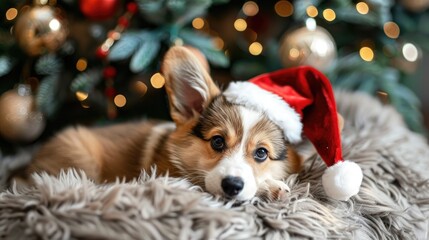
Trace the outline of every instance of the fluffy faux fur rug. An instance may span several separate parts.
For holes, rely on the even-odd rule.
[[[43,175],[35,177],[37,183],[35,187],[19,189],[13,187],[0,194],[0,238],[15,239],[261,239],[428,239],[429,193],[429,148],[425,139],[407,130],[398,114],[388,106],[383,106],[375,100],[360,94],[338,94],[338,106],[346,121],[343,136],[343,146],[345,158],[355,161],[363,168],[364,178],[359,195],[344,203],[325,198],[320,179],[325,167],[309,148],[303,145],[302,149],[308,159],[303,172],[284,179],[291,189],[289,197],[284,202],[268,202],[257,199],[242,204],[216,199],[182,179],[156,178],[142,175],[141,179],[128,183],[119,182],[107,185],[97,185],[87,179],[83,173],[69,171],[56,178]]]

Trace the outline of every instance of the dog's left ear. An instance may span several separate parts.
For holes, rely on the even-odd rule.
[[[166,90],[169,98],[170,106],[170,115],[177,125],[181,125],[198,116],[214,97],[220,94],[220,90],[214,83],[212,79],[194,54],[189,50],[184,47],[174,46],[169,49],[164,58],[162,68],[162,72],[166,80]]]

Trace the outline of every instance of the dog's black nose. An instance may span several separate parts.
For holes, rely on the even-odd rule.
[[[238,177],[227,176],[222,180],[221,185],[223,190],[226,195],[232,197],[238,195],[241,190],[243,189],[244,185],[242,178]]]

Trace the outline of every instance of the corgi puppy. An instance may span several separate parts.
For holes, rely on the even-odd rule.
[[[174,177],[184,177],[193,183],[199,185],[212,194],[241,201],[248,200],[256,195],[273,199],[281,199],[286,196],[289,187],[281,180],[289,174],[296,172],[300,169],[301,161],[299,157],[285,138],[283,131],[262,112],[229,102],[198,60],[187,48],[175,46],[166,53],[162,67],[162,72],[166,80],[166,89],[169,99],[170,113],[174,123],[151,121],[128,123],[93,129],[81,127],[69,128],[54,137],[43,146],[35,156],[34,160],[24,172],[28,176],[34,172],[45,171],[51,174],[58,174],[62,169],[71,168],[82,169],[88,177],[99,183],[114,181],[118,178],[132,179],[138,177],[143,169],[150,173],[152,169],[156,169],[158,175],[167,174]]]

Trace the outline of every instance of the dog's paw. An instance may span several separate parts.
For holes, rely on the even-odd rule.
[[[271,201],[283,201],[287,199],[288,194],[290,191],[290,189],[287,184],[286,185],[283,181],[271,179],[266,179],[261,185],[258,190],[258,196],[267,198]]]

